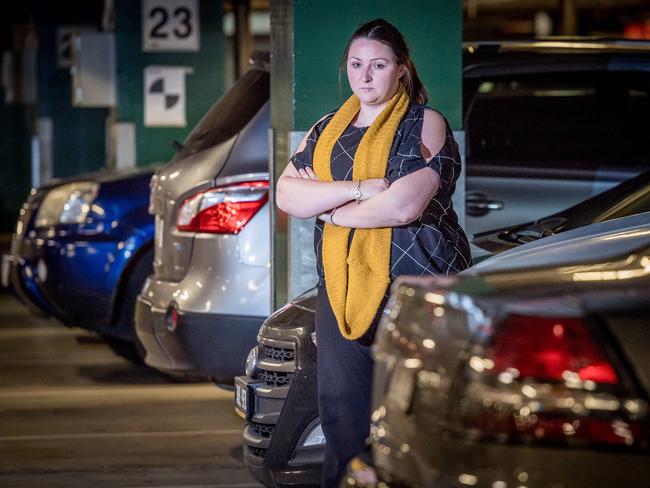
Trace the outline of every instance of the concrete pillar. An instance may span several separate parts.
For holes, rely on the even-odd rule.
[[[235,40],[234,44],[235,64],[235,78],[239,78],[247,69],[248,63],[253,47],[253,41],[250,30],[250,19],[251,15],[250,0],[232,0],[233,11],[235,22]]]
[[[270,171],[275,182],[284,169],[291,154],[309,127],[325,113],[339,106],[350,94],[344,72],[339,83],[338,67],[348,38],[360,24],[381,17],[395,24],[404,34],[411,48],[414,61],[430,96],[429,105],[443,111],[456,131],[462,127],[461,47],[462,33],[462,4],[460,0],[415,0],[405,3],[388,0],[361,0],[353,2],[342,0],[319,1],[299,0],[272,0],[271,5],[271,27],[272,75],[271,98],[272,113],[271,134],[273,155]],[[312,241],[313,222],[290,218],[275,208],[272,218],[273,252],[272,273],[274,307],[280,306],[288,299],[315,284],[316,280]]]

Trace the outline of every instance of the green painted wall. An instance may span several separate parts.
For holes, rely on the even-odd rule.
[[[306,130],[325,113],[337,107],[350,94],[345,71],[340,79],[343,90],[339,90],[338,69],[342,54],[349,36],[363,23],[378,17],[384,18],[401,30],[411,49],[414,62],[430,96],[429,105],[438,109],[446,115],[455,130],[462,126],[461,48],[462,36],[462,5],[460,0],[412,0],[405,2],[390,0],[330,0],[326,2],[318,2],[311,0],[294,0],[293,4],[294,54],[294,130]]]
[[[72,106],[71,87],[71,77],[69,69],[57,66],[56,31],[57,25],[87,25],[100,30],[103,4],[100,0],[87,1],[74,8],[69,5],[62,9],[58,3],[42,0],[38,2],[37,15],[38,49],[38,98],[37,111],[38,117],[52,117],[53,134],[53,177],[65,177],[98,170],[106,164],[105,135],[105,126],[108,110],[103,108],[76,108]]]
[[[413,0],[406,2],[391,0],[273,0],[271,4],[271,47],[273,56],[271,94],[273,149],[273,159],[270,170],[275,183],[284,169],[292,150],[309,127],[325,113],[338,107],[350,94],[346,76],[343,72],[339,84],[339,66],[346,43],[354,31],[363,23],[381,17],[396,25],[405,36],[420,76],[429,93],[429,105],[443,112],[454,130],[462,127],[462,67],[461,63],[462,29],[462,0]],[[305,245],[301,237],[310,233],[313,226],[312,221],[290,218],[275,207],[272,216],[273,257],[271,269],[273,306],[277,307],[301,290],[303,284],[315,277],[313,266],[305,256]],[[275,184],[271,186],[272,199],[275,194]]]
[[[134,122],[136,126],[136,162],[140,166],[156,162],[168,161],[175,154],[170,144],[174,140],[183,141],[191,129],[212,104],[223,94],[225,87],[225,43],[222,26],[222,2],[214,0],[204,0],[200,2],[200,25],[201,31],[200,52],[142,52],[141,2],[131,0],[117,0],[115,21],[117,66],[118,104],[118,122]],[[151,65],[184,66],[192,69],[193,73],[186,75],[186,112],[187,126],[183,128],[149,128],[144,126],[144,68]]]

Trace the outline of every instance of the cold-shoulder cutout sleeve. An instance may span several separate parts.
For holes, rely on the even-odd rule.
[[[440,192],[445,193],[453,190],[456,181],[460,173],[460,158],[458,148],[448,123],[440,113],[427,107],[415,105],[407,113],[402,126],[402,133],[397,135],[399,139],[397,150],[389,163],[388,174],[389,181],[393,181],[426,167],[430,168],[438,174],[441,181]],[[422,133],[424,121],[427,112],[435,114],[432,120],[433,124],[443,124],[445,132],[437,142],[435,135],[427,141],[429,145],[440,146],[436,154],[422,154]],[[433,127],[434,131],[439,130]]]

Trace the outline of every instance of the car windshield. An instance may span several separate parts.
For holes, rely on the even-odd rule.
[[[229,139],[239,133],[254,116],[269,98],[269,72],[254,68],[248,70],[231,88],[222,98],[215,103],[190,133],[182,147],[174,157],[175,161],[217,145]]]
[[[473,164],[490,164],[535,168],[538,164],[546,166],[549,161],[562,162],[562,167],[593,171],[605,165],[610,167],[643,168],[650,166],[650,152],[647,148],[648,118],[650,111],[650,74],[637,72],[567,72],[497,76],[481,80],[467,110],[465,124],[469,137],[466,157]]]

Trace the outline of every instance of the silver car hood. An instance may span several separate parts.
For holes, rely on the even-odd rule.
[[[570,265],[612,259],[622,255],[631,254],[640,248],[650,244],[650,211],[639,214],[581,227],[522,245],[487,259],[463,272],[462,275],[479,274],[488,272],[511,271],[524,268]]]

